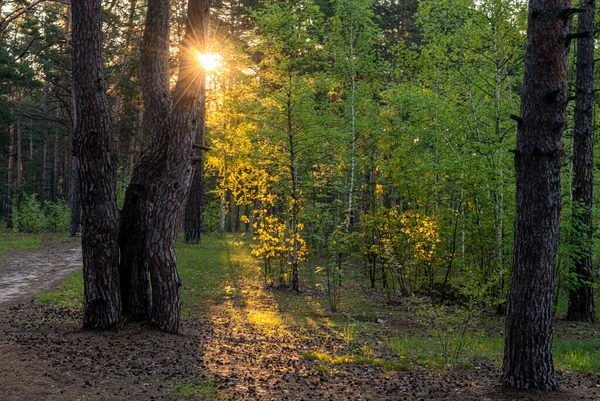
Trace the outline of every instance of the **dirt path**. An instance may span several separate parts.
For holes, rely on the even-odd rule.
[[[70,273],[82,266],[82,257],[81,248],[78,243],[66,243],[34,251],[17,251],[4,255],[0,255],[0,304],[20,300],[54,286]]]

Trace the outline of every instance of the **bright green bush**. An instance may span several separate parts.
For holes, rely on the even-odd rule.
[[[34,194],[24,196],[19,203],[15,200],[13,204],[18,206],[13,209],[12,217],[15,231],[27,233],[38,233],[45,230],[56,232],[68,232],[70,223],[70,210],[66,200],[61,199],[56,202],[45,201],[42,205]]]

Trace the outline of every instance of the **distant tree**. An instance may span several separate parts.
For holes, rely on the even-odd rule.
[[[546,0],[530,0],[528,22],[524,85],[520,117],[514,117],[517,121],[517,144],[515,152],[516,187],[516,212],[513,257],[513,268],[508,299],[502,381],[506,386],[528,389],[553,390],[557,387],[552,356],[553,299],[556,276],[556,263],[559,241],[561,202],[560,171],[562,151],[562,138],[566,117],[568,61],[571,6],[570,0],[558,3]]]
[[[119,287],[118,258],[118,214],[116,198],[116,159],[113,146],[112,131],[108,102],[105,94],[102,57],[102,9],[100,0],[81,0],[72,3],[73,35],[73,52],[72,56],[74,97],[78,113],[77,124],[74,135],[74,152],[80,163],[81,190],[83,225],[82,238],[84,281],[84,327],[92,329],[108,327],[115,324],[121,318],[121,299]]]
[[[568,320],[595,322],[594,293],[594,276],[592,264],[592,231],[593,181],[593,117],[594,95],[594,37],[595,1],[581,0],[579,5],[584,11],[578,15],[578,35],[576,63],[575,101],[573,136],[573,198],[574,204],[573,219],[576,232],[573,245],[577,248],[573,272],[576,276],[574,286],[569,292],[569,303],[567,315]]]

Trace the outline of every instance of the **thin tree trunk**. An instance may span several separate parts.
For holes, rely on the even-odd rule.
[[[53,163],[53,180],[52,201],[55,202],[57,201],[59,188],[59,163],[60,165],[59,156],[59,146],[60,136],[57,131],[55,134],[54,140]]]
[[[290,263],[292,268],[291,283],[292,289],[299,293],[299,272],[298,268],[299,260],[299,242],[298,238],[299,234],[298,226],[299,210],[299,203],[298,186],[296,166],[297,157],[296,144],[296,140],[293,129],[293,115],[292,111],[293,105],[292,99],[293,83],[293,78],[290,74],[289,79],[289,88],[286,107],[287,130],[289,153],[289,166],[291,181],[291,204],[290,229],[292,236],[291,243],[292,243]]]
[[[176,244],[177,236],[184,212],[193,172],[191,153],[197,126],[200,122],[198,118],[198,102],[202,103],[205,99],[200,99],[202,83],[205,77],[205,72],[197,67],[193,51],[199,44],[199,30],[206,25],[204,19],[208,14],[208,3],[204,0],[189,0],[186,30],[181,56],[181,61],[178,81],[175,89],[174,104],[171,121],[171,130],[168,142],[167,166],[165,180],[159,190],[153,214],[153,229],[150,234],[147,248],[149,252],[148,262],[152,285],[152,300],[151,321],[165,332],[174,333],[178,332],[181,306],[181,285],[176,266]]]
[[[30,117],[29,119],[29,161],[31,162],[33,159],[33,121]]]
[[[43,163],[42,186],[42,196],[43,200],[50,200],[50,165],[49,142],[49,136],[48,121],[46,120],[48,117],[50,104],[49,103],[49,84],[47,80],[44,86],[44,104],[43,108],[45,120],[42,123],[42,132],[41,134],[43,142]]]
[[[16,169],[17,173],[16,186],[16,193],[20,202],[21,194],[21,188],[23,168],[22,141],[22,136],[20,108],[21,104],[22,94],[20,90],[18,90],[17,93],[16,105],[17,109],[16,118],[16,148],[17,156]]]
[[[570,23],[570,1],[530,0],[529,9],[524,85],[520,117],[514,117],[517,121],[517,146],[515,152],[516,190],[516,211],[512,274],[508,299],[502,381],[506,386],[528,389],[552,390],[557,387],[552,357],[553,295],[556,278],[556,259],[558,250],[561,203],[560,170],[567,99],[567,81]]]
[[[353,222],[353,194],[355,182],[356,156],[356,146],[355,101],[356,84],[355,79],[356,71],[355,73],[354,54],[354,23],[353,18],[350,22],[350,46],[351,74],[351,172],[348,199],[348,215],[346,225],[346,231],[348,231]]]
[[[575,89],[576,93],[575,102],[573,138],[574,145],[573,168],[573,193],[574,201],[573,224],[577,229],[575,242],[582,251],[580,256],[575,259],[573,271],[576,275],[578,282],[569,292],[569,301],[567,319],[571,320],[595,322],[594,293],[594,276],[592,264],[592,243],[593,223],[592,218],[593,196],[593,116],[594,94],[594,34],[595,0],[580,0],[579,7],[585,10],[578,16],[578,33],[587,35],[578,39]]]
[[[13,196],[14,164],[14,126],[15,128],[14,122],[12,122],[9,129],[10,136],[9,145],[8,160],[7,183],[7,228],[13,228],[12,212],[13,204]],[[11,115],[15,114],[11,110]],[[12,98],[12,92],[11,95]]]
[[[102,27],[101,18],[102,8],[100,0],[80,0],[72,3],[73,41],[72,63],[73,67],[73,85],[78,116],[76,129],[73,137],[74,143],[74,150],[80,162],[81,198],[83,221],[82,244],[83,251],[84,293],[83,323],[85,328],[93,329],[109,327],[118,322],[121,316],[121,302],[118,266],[119,255],[118,246],[118,214],[116,196],[116,159],[114,151],[109,106],[104,90],[102,55]]]

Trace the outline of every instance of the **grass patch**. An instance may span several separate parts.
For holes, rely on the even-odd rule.
[[[83,271],[80,269],[67,276],[65,280],[57,287],[51,290],[39,293],[36,297],[38,301],[44,304],[56,305],[61,307],[73,309],[81,308],[83,304],[83,294],[84,290],[83,281]]]
[[[43,236],[36,234],[29,234],[15,233],[3,228],[0,232],[0,254],[3,254],[9,251],[22,250],[35,250],[43,248]]]
[[[314,351],[309,351],[311,352],[306,352],[302,353],[303,358],[307,360],[316,360],[325,363],[329,363],[333,362],[331,356],[327,355],[327,354]]]
[[[425,335],[407,335],[393,338],[388,341],[389,348],[396,354],[399,359],[411,364],[442,369],[448,368],[447,361],[443,356],[442,346],[435,336]],[[466,335],[461,339],[457,337],[449,339],[450,344],[455,343],[461,340],[464,341],[464,350],[462,354],[455,363],[455,366],[470,366],[473,362],[484,360],[497,364],[501,362],[503,346],[504,343],[503,338],[493,338],[480,335]]]
[[[554,341],[553,351],[555,367],[561,370],[567,370],[580,373],[596,373],[600,372],[600,341],[594,340],[559,340]]]
[[[372,356],[356,355],[342,355],[333,357],[323,353],[311,351],[312,352],[306,352],[302,354],[303,358],[307,360],[314,360],[322,363],[316,366],[316,370],[325,372],[325,370],[318,370],[325,368],[328,373],[329,371],[328,365],[339,365],[348,364],[371,365],[376,366],[388,371],[406,370],[410,367],[409,363],[403,360],[395,362],[386,361]]]
[[[199,385],[194,383],[182,382],[176,384],[176,392],[181,395],[191,397],[201,397],[206,398],[212,400],[216,399],[218,394],[218,389],[214,382],[208,380]]]
[[[580,373],[595,373],[600,372],[600,341],[592,340],[573,340],[555,339],[553,346],[553,350],[555,369]],[[396,337],[389,341],[388,345],[399,358],[412,365],[418,365],[440,369],[446,369],[445,361],[441,355],[441,347],[434,337],[423,335],[412,335],[408,336]],[[466,344],[465,351],[457,366],[469,366],[478,361],[488,361],[498,365],[502,363],[504,339],[500,337],[468,336],[464,340]]]

